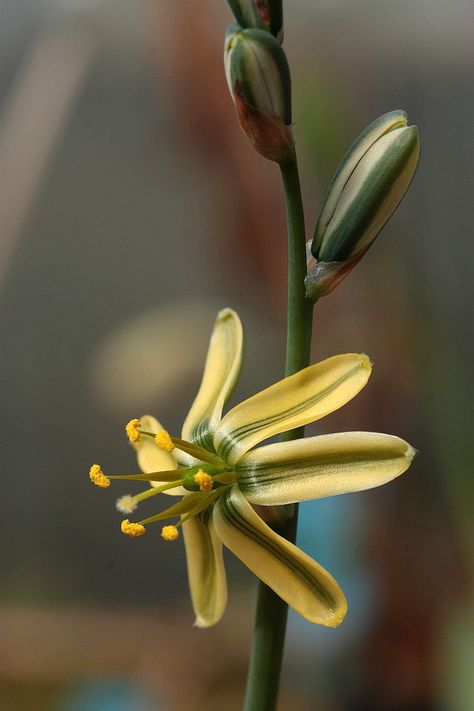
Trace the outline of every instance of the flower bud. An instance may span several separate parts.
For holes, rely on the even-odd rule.
[[[283,38],[283,19],[282,0],[227,0],[237,21],[242,28],[255,28],[267,31],[272,34],[281,42]]]
[[[364,130],[346,153],[335,174],[329,188],[316,226],[311,248],[312,254],[317,261],[310,269],[306,280],[307,296],[313,300],[330,292],[351,270],[366,252],[397,207],[412,181],[418,162],[420,149],[417,126],[407,126],[407,117],[404,111],[396,110],[381,116]]]
[[[291,84],[289,68],[284,52],[276,39],[270,33],[257,29],[241,29],[234,23],[227,32],[225,41],[224,58],[227,81],[236,109],[241,127],[256,150],[266,158],[281,163],[288,161],[294,154],[294,145],[291,127]]]

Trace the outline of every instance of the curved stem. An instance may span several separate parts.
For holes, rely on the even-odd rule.
[[[284,188],[288,227],[288,306],[286,363],[285,374],[290,375],[307,366],[310,360],[313,304],[306,299],[304,281],[306,274],[306,241],[304,217],[296,155],[293,160],[280,166]],[[263,582],[259,582],[255,625],[247,681],[244,711],[272,711],[276,709],[285,638],[288,605]],[[297,505],[286,507],[287,518],[275,531],[293,543],[296,538],[298,510]],[[304,427],[285,433],[280,438],[283,442],[303,436]]]

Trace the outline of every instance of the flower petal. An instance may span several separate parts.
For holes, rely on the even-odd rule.
[[[321,418],[339,408],[353,398],[365,385],[370,375],[371,365],[367,356],[356,354],[346,354],[332,357],[302,370],[276,383],[239,404],[227,413],[216,430],[214,444],[216,451],[229,465],[234,465],[251,447],[272,436],[304,425]]]
[[[143,435],[139,441],[133,444],[137,454],[138,464],[141,470],[145,473],[149,473],[159,471],[168,471],[177,468],[177,462],[172,453],[160,449],[152,439]],[[149,415],[145,415],[140,418],[141,429],[149,432],[156,433],[164,429],[157,419]],[[183,487],[177,487],[163,492],[164,494],[175,495],[183,495],[187,493]],[[150,486],[158,487],[162,483],[153,481]]]
[[[281,443],[272,444],[252,450],[243,456],[236,467],[239,487],[249,502],[261,505],[280,505],[368,489],[387,483],[408,469],[416,452],[407,442],[395,436],[366,432],[347,432],[314,437]]]
[[[227,584],[222,552],[222,545],[216,534],[212,520],[207,513],[205,513],[186,520],[182,525],[187,561],[188,578],[193,608],[196,616],[195,625],[202,628],[212,626],[220,620],[225,610],[227,599]]]
[[[223,406],[231,394],[240,371],[243,345],[243,332],[240,320],[236,312],[230,309],[224,309],[218,313],[211,337],[203,376],[200,388],[183,426],[182,433],[183,439],[194,442],[206,448],[212,448],[212,437],[221,417]]]
[[[329,573],[296,546],[277,534],[260,519],[235,484],[231,489],[221,496],[216,503],[213,516],[217,534],[224,544],[256,575],[302,616],[311,622],[331,627],[339,625],[344,619],[347,609],[347,604],[343,593],[337,583]]]

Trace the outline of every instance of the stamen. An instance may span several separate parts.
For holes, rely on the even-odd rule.
[[[200,491],[205,492],[212,490],[213,484],[213,480],[211,476],[207,473],[201,469],[194,475],[193,479],[199,486]]]
[[[198,445],[174,436],[170,436],[166,430],[162,430],[158,433],[152,433],[141,429],[140,434],[141,435],[153,438],[160,449],[167,451],[171,451],[176,448],[182,452],[186,453],[198,460],[217,466],[223,466],[223,461],[217,455],[209,451]]]
[[[143,525],[147,525],[154,522],[186,513],[193,509],[201,501],[208,496],[207,494],[205,498],[199,491],[184,497],[179,501],[158,514],[139,521]]]
[[[171,437],[175,447],[183,452],[187,453],[195,458],[216,466],[223,466],[223,461],[218,456],[198,445],[176,437]]]
[[[183,473],[187,471],[187,467],[171,470],[154,472],[139,474],[115,475],[109,475],[109,479],[125,480],[144,481],[171,482],[175,482],[175,486],[181,481]]]
[[[184,515],[182,515],[180,521],[178,525],[182,525],[187,520],[194,517],[209,506],[212,503],[218,499],[229,487],[227,486],[222,486],[222,487],[207,494],[201,497],[200,501],[193,507]],[[197,494],[199,496],[201,495]]]
[[[140,441],[140,434],[139,429],[142,427],[140,422],[137,418],[133,418],[135,419],[130,420],[125,427],[126,432],[129,438],[130,442],[135,443]]]
[[[144,534],[146,530],[142,524],[136,523],[132,523],[127,519],[121,522],[121,531],[125,534],[131,537],[138,537]]]
[[[89,475],[92,482],[99,487],[106,488],[110,486],[111,482],[109,478],[103,472],[99,464],[93,464],[90,469]]]
[[[175,447],[171,437],[167,431],[163,429],[155,435],[155,441],[158,446],[162,450],[171,452]]]
[[[177,503],[157,514],[142,520],[138,523],[145,525],[161,520],[173,517],[179,515],[183,517],[176,525],[180,526],[183,521],[196,515],[209,506],[210,503],[225,491],[225,486],[218,490],[205,494],[198,492],[185,496]]]
[[[176,540],[179,536],[179,531],[177,527],[173,525],[167,525],[162,528],[161,535],[165,541],[172,541]]]
[[[225,485],[234,483],[237,478],[237,474],[233,471],[228,470],[213,476],[214,481]]]

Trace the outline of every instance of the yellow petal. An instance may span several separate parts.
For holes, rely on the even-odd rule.
[[[214,327],[211,338],[201,385],[195,400],[184,423],[182,433],[183,439],[195,442],[201,446],[206,447],[212,446],[212,436],[220,420],[223,407],[232,392],[240,371],[242,357],[243,339],[242,325],[236,312],[230,309],[225,309],[219,312]]]
[[[189,585],[193,607],[196,616],[195,625],[202,628],[212,626],[220,620],[225,610],[227,599],[227,586],[222,551],[222,545],[215,532],[212,518],[208,518],[205,513],[185,521],[182,525],[186,554]]]
[[[138,464],[141,470],[145,473],[149,473],[159,471],[168,471],[177,468],[177,462],[175,456],[171,453],[160,449],[152,438],[142,435],[139,441],[133,444],[137,454]],[[164,429],[157,419],[149,415],[145,415],[140,418],[141,429],[148,432],[157,433]],[[162,492],[171,495],[183,495],[187,493],[183,487],[178,487]],[[160,486],[160,481],[154,481],[150,484],[155,487]]]
[[[331,627],[339,625],[344,619],[347,609],[347,604],[343,593],[334,578],[318,564],[296,546],[280,536],[262,521],[235,485],[219,498],[214,508],[213,518],[217,534],[223,543],[257,576],[270,587],[297,612],[311,622]]]
[[[370,375],[371,365],[367,356],[356,354],[346,354],[332,357],[302,370],[278,382],[236,406],[223,418],[215,433],[214,446],[219,455],[230,465],[234,465],[251,447],[272,436],[304,425],[321,418],[339,408],[353,398],[365,385]]]
[[[268,445],[250,451],[241,458],[236,468],[239,487],[249,502],[261,505],[280,505],[368,489],[387,483],[408,469],[416,452],[407,442],[395,436],[366,432],[345,432]]]

